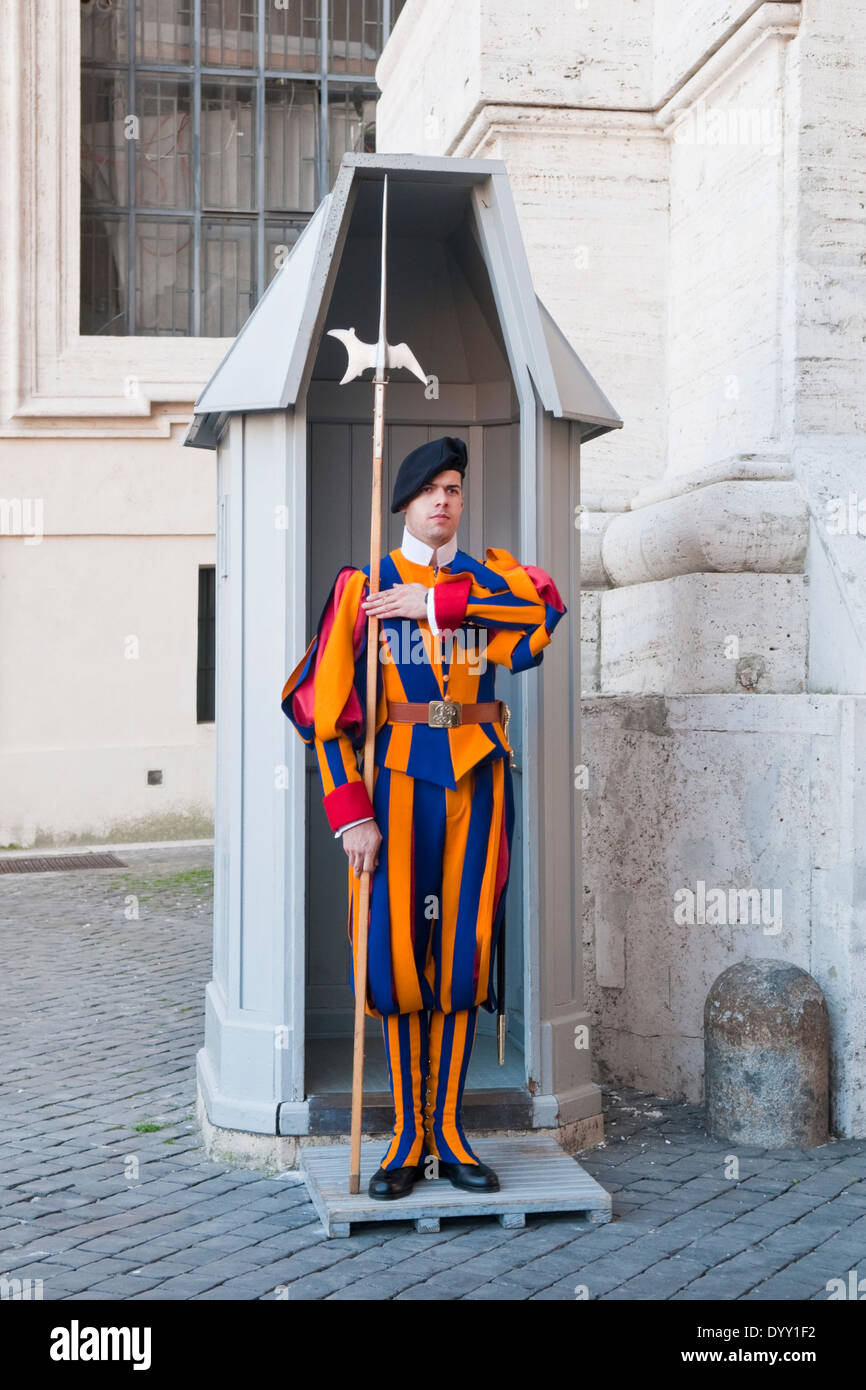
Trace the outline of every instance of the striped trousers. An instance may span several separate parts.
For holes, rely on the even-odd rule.
[[[395,1124],[392,1140],[381,1162],[381,1168],[394,1168],[419,1164],[426,1151],[446,1162],[479,1163],[464,1134],[460,1115],[462,1098],[476,1031],[477,1006],[451,1013],[419,1011],[385,1016],[382,1021],[389,1077],[395,1108]]]
[[[367,993],[366,1013],[377,1016],[430,1011],[461,1012],[477,1006],[493,1009],[492,971],[509,876],[514,807],[511,773],[505,758],[476,763],[451,789],[377,764],[374,774],[373,808],[382,839],[378,863],[370,879]],[[349,865],[348,937],[352,945],[352,979],[354,988],[361,880]]]

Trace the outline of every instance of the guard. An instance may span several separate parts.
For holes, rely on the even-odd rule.
[[[395,1113],[393,1138],[369,1187],[370,1196],[391,1200],[405,1195],[423,1174],[425,1154],[437,1157],[440,1174],[468,1191],[497,1191],[499,1178],[476,1156],[462,1128],[461,1107],[479,1008],[496,1009],[493,969],[509,876],[514,813],[507,706],[494,695],[497,664],[517,673],[538,665],[566,608],[549,573],[533,565],[522,566],[504,549],[488,548],[483,564],[456,545],[468,451],[462,439],[446,436],[421,445],[404,458],[394,483],[391,511],[405,513],[402,544],[381,560],[379,593],[369,597],[369,566],[340,568],[306,653],[283,687],[281,707],[305,743],[315,745],[328,821],[349,857],[347,930],[356,956],[360,874],[371,871],[366,1013],[381,1018]],[[373,802],[357,763],[365,736],[367,622],[371,611],[380,619]]]

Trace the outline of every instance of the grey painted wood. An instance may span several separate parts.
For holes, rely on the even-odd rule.
[[[495,1032],[484,1031],[479,1027],[476,1033],[469,1074],[469,1091],[521,1088],[525,1085],[524,1049],[515,1042],[516,1028],[511,1030],[507,1041],[505,1066],[500,1067],[497,1058]],[[316,1036],[307,1031],[307,1090],[309,1094],[341,1093],[351,1089],[352,1049],[350,1036],[337,1038]],[[381,1029],[377,1026],[371,1032],[365,1045],[365,1093],[388,1092],[387,1073]],[[522,977],[516,976],[514,982],[515,993],[522,989]]]
[[[564,417],[581,421],[584,427],[580,432],[581,441],[585,442],[610,429],[612,421],[622,423],[613,407],[588,372],[551,314],[536,296],[547,348]],[[594,411],[599,413],[592,419]]]
[[[518,405],[519,559],[524,563],[538,563],[536,448],[540,403],[526,359],[526,333],[519,287],[509,253],[509,240],[501,217],[503,189],[493,190],[492,185],[471,192],[479,242],[488,270]],[[526,926],[523,979],[524,1021],[527,1080],[531,1092],[544,1095],[539,1079],[542,1071],[540,1001],[538,986],[539,958],[539,926],[543,921],[538,900],[538,858],[533,852],[540,823],[538,767],[539,732],[538,727],[539,680],[543,669],[537,668],[528,684],[524,673],[518,735],[521,749],[521,793],[519,834],[523,837],[521,917]],[[548,1092],[545,1123],[555,1123],[558,1110],[555,1097]]]
[[[500,1224],[504,1229],[512,1229],[523,1228],[525,1225],[525,1213],[519,1212],[504,1212],[498,1215]]]
[[[378,1201],[369,1197],[366,1188],[382,1157],[382,1144],[362,1144],[361,1193],[352,1197],[348,1192],[349,1145],[304,1147],[299,1164],[310,1195],[328,1236],[349,1236],[353,1223],[414,1220],[418,1230],[437,1231],[441,1218],[489,1215],[498,1217],[505,1227],[521,1227],[529,1213],[577,1212],[587,1214],[596,1222],[611,1220],[612,1196],[547,1135],[525,1135],[481,1140],[478,1145],[479,1157],[497,1172],[501,1184],[499,1193],[470,1193],[453,1187],[446,1178],[420,1180],[409,1195],[393,1201]]]
[[[319,341],[338,264],[357,204],[357,231],[378,236],[382,172],[389,174],[389,201],[412,239],[426,235],[442,243],[453,233],[454,210],[467,187],[476,195],[482,190],[483,203],[495,223],[504,258],[496,268],[503,292],[500,315],[507,332],[512,367],[532,374],[543,408],[554,415],[584,420],[591,435],[623,424],[564,336],[553,333],[532,287],[531,276],[503,160],[439,160],[428,155],[345,155],[333,188],[322,202],[196,403],[194,417],[183,443],[196,447],[215,447],[221,417],[234,413],[293,407],[303,399],[312,346]],[[395,259],[400,255],[398,227],[388,249]],[[389,336],[393,343],[405,337],[395,326]],[[417,342],[412,350],[424,361]],[[429,274],[418,288],[423,294]]]
[[[508,731],[517,747],[515,869],[508,900],[509,954],[523,941],[523,963],[508,961],[515,1041],[521,1021],[513,990],[522,975],[525,1072],[538,1128],[601,1111],[598,1091],[589,1078],[589,1055],[575,1052],[572,1029],[582,1016],[579,946],[580,875],[571,769],[577,760],[579,601],[576,533],[572,527],[580,432],[620,425],[563,388],[568,355],[538,310],[503,162],[393,155],[348,155],[302,251],[294,250],[200,399],[186,443],[218,448],[217,724],[214,973],[206,992],[205,1045],[198,1055],[198,1081],[212,1124],[269,1135],[308,1133],[304,1054],[307,1029],[324,1020],[322,1035],[342,1029],[348,988],[348,945],[344,929],[338,954],[325,939],[308,940],[307,925],[322,911],[336,929],[346,921],[347,866],[334,870],[335,841],[324,844],[320,791],[312,797],[304,747],[279,711],[278,692],[303,652],[336,564],[367,559],[366,491],[372,430],[369,380],[337,389],[336,345],[324,328],[355,325],[362,337],[373,339],[377,315],[366,328],[350,311],[376,299],[378,280],[366,271],[377,246],[382,172],[388,170],[395,264],[411,275],[389,298],[389,338],[409,341],[425,369],[441,378],[438,399],[398,380],[389,389],[386,498],[403,454],[426,436],[467,431],[482,481],[473,472],[465,521],[471,552],[482,559],[485,544],[506,544],[521,561],[548,567],[566,597],[569,614],[537,670],[497,681],[518,722]],[[321,510],[341,526],[340,554],[313,546],[307,522]],[[308,901],[307,831],[314,877],[333,897],[322,910]],[[306,482],[316,447],[309,441],[307,412],[331,464]],[[386,516],[389,549],[399,542],[403,518]],[[580,424],[556,419],[570,408],[586,413]],[[317,1006],[307,1008],[307,975]]]
[[[580,794],[574,787],[574,769],[580,762],[580,732],[579,607],[580,603],[579,534],[573,523],[579,498],[579,432],[573,424],[541,415],[538,446],[538,531],[541,560],[556,578],[571,619],[568,642],[554,639],[546,653],[538,689],[539,783],[539,912],[549,928],[540,936],[538,976],[542,1045],[541,1090],[557,1097],[560,1124],[601,1112],[600,1094],[590,1075],[590,1048],[583,1045],[590,1020],[584,1009],[581,949],[583,900],[581,859]]]
[[[214,975],[206,991],[205,1044],[198,1055],[198,1077],[211,1122],[229,1128],[274,1134],[280,1105],[303,1101],[303,1022],[297,1011],[297,989],[303,982],[303,964],[297,960],[295,923],[304,919],[303,857],[302,746],[279,712],[277,695],[304,639],[303,590],[288,581],[307,545],[297,523],[305,514],[305,472],[296,466],[305,455],[303,415],[234,416],[218,455],[220,510],[224,528],[220,535],[217,616],[217,780],[215,839]],[[280,507],[287,525],[277,526],[276,508]]]

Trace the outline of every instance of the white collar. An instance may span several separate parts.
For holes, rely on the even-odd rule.
[[[404,556],[409,560],[425,566],[440,566],[449,564],[454,557],[458,548],[456,534],[447,542],[437,548],[431,547],[413,535],[404,523],[403,535],[400,548]]]

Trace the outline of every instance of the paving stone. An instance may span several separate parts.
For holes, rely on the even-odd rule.
[[[413,1285],[396,1295],[396,1301],[424,1300],[432,1297],[451,1300],[459,1298],[490,1281],[490,1273],[473,1267],[474,1261],[437,1274]]]
[[[287,1296],[290,1301],[316,1301],[325,1299],[332,1292],[365,1277],[351,1268],[352,1262],[348,1261],[349,1268],[342,1264],[331,1269],[323,1270],[292,1282],[287,1288]]]
[[[350,1284],[342,1286],[327,1296],[327,1301],[359,1300],[364,1301],[382,1301],[392,1299],[418,1281],[418,1274],[401,1272],[398,1267],[395,1271],[382,1270],[366,1279],[357,1280]]]
[[[866,1260],[866,1141],[833,1141],[816,1150],[767,1150],[718,1142],[707,1137],[702,1107],[647,1095],[631,1087],[603,1084],[607,1137],[580,1156],[580,1163],[614,1195],[615,1219],[602,1227],[574,1218],[534,1218],[525,1229],[505,1231],[492,1221],[445,1222],[438,1236],[421,1235],[404,1223],[371,1227],[345,1241],[328,1241],[303,1186],[268,1173],[216,1163],[205,1155],[195,1121],[195,1055],[200,1043],[204,984],[210,976],[210,895],[182,890],[169,905],[153,902],[135,928],[118,920],[118,876],[89,871],[0,883],[0,1042],[5,1058],[0,1164],[8,1186],[0,1198],[0,1273],[43,1278],[45,1298],[118,1300],[230,1300],[575,1301],[575,1288],[586,1286],[590,1299],[826,1298],[826,1281]],[[130,852],[134,874],[157,875],[211,864],[211,846]],[[725,1178],[725,1162],[734,1153],[740,1161],[738,1181]],[[23,1013],[20,1002],[38,990],[40,1009]],[[23,926],[33,947],[24,959],[16,947]]]
[[[575,1260],[573,1254],[565,1255],[560,1252],[555,1252],[531,1262],[527,1265],[518,1265],[506,1271],[510,1281],[526,1288],[533,1293],[560,1281],[564,1278],[570,1278],[578,1282],[582,1266]],[[481,1269],[488,1279],[499,1272],[489,1261],[485,1261]]]
[[[628,1190],[629,1194],[640,1192],[665,1195],[674,1191],[681,1185],[677,1179],[664,1180],[656,1177],[642,1178],[629,1185]]]
[[[532,1290],[506,1279],[500,1279],[471,1290],[464,1295],[464,1301],[524,1301],[529,1300]]]
[[[620,1285],[616,1296],[628,1299],[667,1299],[685,1286],[706,1273],[705,1265],[686,1255],[675,1255],[657,1262],[644,1272]]]
[[[788,1265],[788,1256],[783,1254],[774,1257],[763,1252],[744,1252],[725,1261],[696,1279],[688,1287],[694,1297],[740,1298],[749,1290],[764,1280],[769,1273],[775,1273]]]
[[[803,1301],[815,1298],[818,1294],[814,1284],[808,1281],[801,1282],[794,1279],[785,1272],[782,1272],[741,1296],[743,1300],[794,1301]]]
[[[96,1252],[85,1252],[79,1249],[73,1249],[47,1257],[46,1262],[58,1270],[69,1269],[83,1269],[89,1264],[95,1263],[101,1260],[102,1256]]]
[[[114,1276],[110,1279],[96,1284],[91,1287],[90,1291],[96,1299],[106,1293],[126,1298],[152,1289],[160,1284],[162,1278],[152,1270],[147,1276],[140,1276],[133,1274]]]

